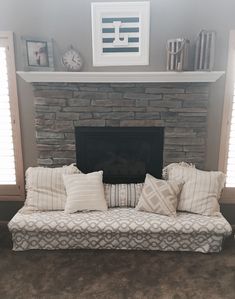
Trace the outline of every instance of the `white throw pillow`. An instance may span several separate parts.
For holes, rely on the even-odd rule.
[[[163,171],[166,178],[173,180],[182,180],[186,183],[183,186],[181,194],[179,199],[178,210],[190,212],[210,216],[215,216],[220,214],[220,209],[218,201],[225,183],[225,174],[219,171],[205,171],[199,170],[192,166],[185,163],[181,164],[182,163],[176,164],[175,163],[167,166]]]
[[[80,172],[77,167],[73,165],[55,168],[39,167],[29,167],[26,171],[26,183],[27,197],[25,203],[25,205],[37,210],[64,210],[66,198],[66,194],[62,176],[64,174],[74,174]]]
[[[138,183],[134,184],[104,184],[105,197],[108,207],[114,208],[115,207],[136,207],[137,204],[139,200],[142,190],[144,184],[142,183]]]
[[[177,201],[178,201],[177,197],[180,192],[184,182],[178,181],[168,181],[157,179],[149,174],[147,174],[142,192],[138,203],[136,209],[138,210],[155,213],[163,215],[172,216],[176,216]]]
[[[78,211],[89,210],[96,210],[107,211],[107,205],[104,194],[104,188],[102,180],[103,180],[103,171],[93,172],[94,173],[85,174],[63,175],[64,182],[67,194],[67,198],[65,208],[65,213],[73,213]]]

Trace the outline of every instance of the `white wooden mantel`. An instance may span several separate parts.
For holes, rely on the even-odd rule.
[[[154,83],[179,82],[215,82],[226,73],[223,71],[199,72],[195,71],[181,72],[30,72],[18,71],[17,74],[27,82],[64,82],[97,83],[143,83],[145,82]]]

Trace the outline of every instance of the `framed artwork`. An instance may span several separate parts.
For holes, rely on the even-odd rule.
[[[54,69],[53,54],[53,47],[52,40],[43,39],[27,37],[22,37],[23,52],[24,56],[25,64],[25,70],[30,71],[53,71]]]
[[[91,4],[92,34],[93,66],[107,66],[130,65],[149,65],[149,38],[150,16],[150,3],[146,1],[147,2],[97,2]]]

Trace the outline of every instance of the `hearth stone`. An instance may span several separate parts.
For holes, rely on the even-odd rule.
[[[191,163],[195,163],[197,167],[204,169],[207,131],[207,119],[209,91],[209,83],[170,83],[165,84],[155,83],[138,83],[134,84],[126,83],[106,83],[34,83],[36,140],[38,152],[38,164],[42,166],[49,166],[54,167],[76,162],[74,127],[88,126],[97,127],[111,126],[118,127],[165,127],[163,165],[175,162],[185,161]]]

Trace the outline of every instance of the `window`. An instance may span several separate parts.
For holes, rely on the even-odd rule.
[[[15,68],[13,37],[12,32],[0,32],[0,200],[20,200],[24,198],[24,189],[23,166],[20,129],[17,90]]]
[[[228,64],[226,76],[226,82],[224,104],[223,118],[221,136],[220,156],[219,161],[219,166],[220,170],[225,172],[227,175],[226,183],[226,187],[223,193],[222,198],[225,202],[235,202],[235,31],[231,31],[230,36],[229,47]]]

